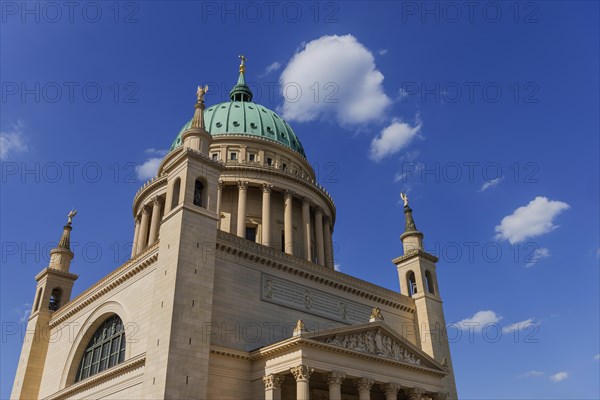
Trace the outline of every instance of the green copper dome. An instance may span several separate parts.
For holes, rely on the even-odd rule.
[[[244,72],[240,69],[240,75],[237,83],[230,92],[231,101],[211,106],[204,111],[204,119],[207,131],[213,136],[239,135],[251,137],[257,137],[276,142],[289,148],[306,158],[303,147],[291,127],[279,116],[273,111],[261,105],[251,102],[252,94],[244,79]],[[172,145],[171,150],[179,147],[182,143],[181,135],[191,126],[191,120],[183,126]]]

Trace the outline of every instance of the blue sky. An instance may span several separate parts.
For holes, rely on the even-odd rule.
[[[336,199],[335,262],[342,271],[398,291],[397,277],[391,259],[401,254],[402,210],[398,192],[408,191],[417,226],[424,232],[426,249],[439,256],[438,275],[447,319],[459,395],[464,399],[599,398],[599,291],[599,8],[597,2],[481,2],[471,8],[463,3],[419,2],[275,2],[272,9],[263,3],[182,2],[82,2],[72,7],[56,3],[2,2],[0,39],[2,174],[1,179],[1,398],[8,398],[21,346],[20,338],[6,333],[25,318],[34,296],[34,276],[45,266],[71,206],[79,210],[74,225],[75,259],[71,270],[79,275],[74,296],[126,260],[133,233],[131,202],[135,192],[193,112],[196,85],[208,82],[207,105],[223,101],[237,77],[238,53],[248,56],[247,79],[254,85],[255,101],[280,112],[293,127],[321,181]],[[471,338],[468,322],[477,324]]]

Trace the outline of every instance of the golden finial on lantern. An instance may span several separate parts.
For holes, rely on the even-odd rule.
[[[247,58],[243,55],[239,55],[238,57],[240,58],[241,62],[239,68],[239,72],[241,73],[245,73],[245,64],[247,60]]]

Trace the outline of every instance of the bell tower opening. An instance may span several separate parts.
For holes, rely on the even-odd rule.
[[[62,289],[58,288],[54,288],[51,293],[48,309],[52,311],[55,311],[59,309],[61,304],[62,293]]]
[[[417,293],[417,287],[415,274],[413,271],[409,271],[407,275],[407,279],[408,295],[412,297],[413,295]]]

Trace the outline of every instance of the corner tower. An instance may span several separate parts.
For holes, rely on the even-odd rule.
[[[37,398],[47,353],[50,337],[49,322],[53,313],[69,301],[73,285],[78,276],[69,272],[71,262],[73,258],[73,254],[70,248],[70,233],[72,229],[72,218],[76,215],[76,211],[71,211],[68,216],[68,222],[63,228],[63,233],[57,246],[50,251],[50,264],[36,276],[37,285],[31,313],[28,322],[18,366],[10,399],[22,399]]]
[[[143,394],[144,398],[194,399],[207,397],[209,349],[210,343],[202,338],[202,327],[211,321],[212,312],[217,224],[219,219],[217,207],[219,179],[223,164],[208,157],[212,136],[206,131],[204,121],[204,96],[209,87],[204,88],[198,87],[194,116],[189,127],[182,134],[183,145],[169,153],[160,165],[156,182],[163,182],[165,189],[164,212],[156,225],[159,232],[154,244],[158,246],[159,262],[157,267],[151,313]],[[142,204],[153,195],[153,184],[148,184],[137,196],[138,203]]]
[[[417,229],[412,213],[413,210],[409,207],[407,194],[402,193],[400,197],[404,200],[405,230],[400,237],[403,247],[403,255],[393,260],[397,268],[402,294],[412,297],[415,303],[416,313],[416,331],[418,336],[417,341],[423,351],[447,368],[448,375],[444,380],[451,399],[456,399],[457,395],[442,303],[437,279],[436,270],[437,257],[424,251],[423,244],[423,233]]]

